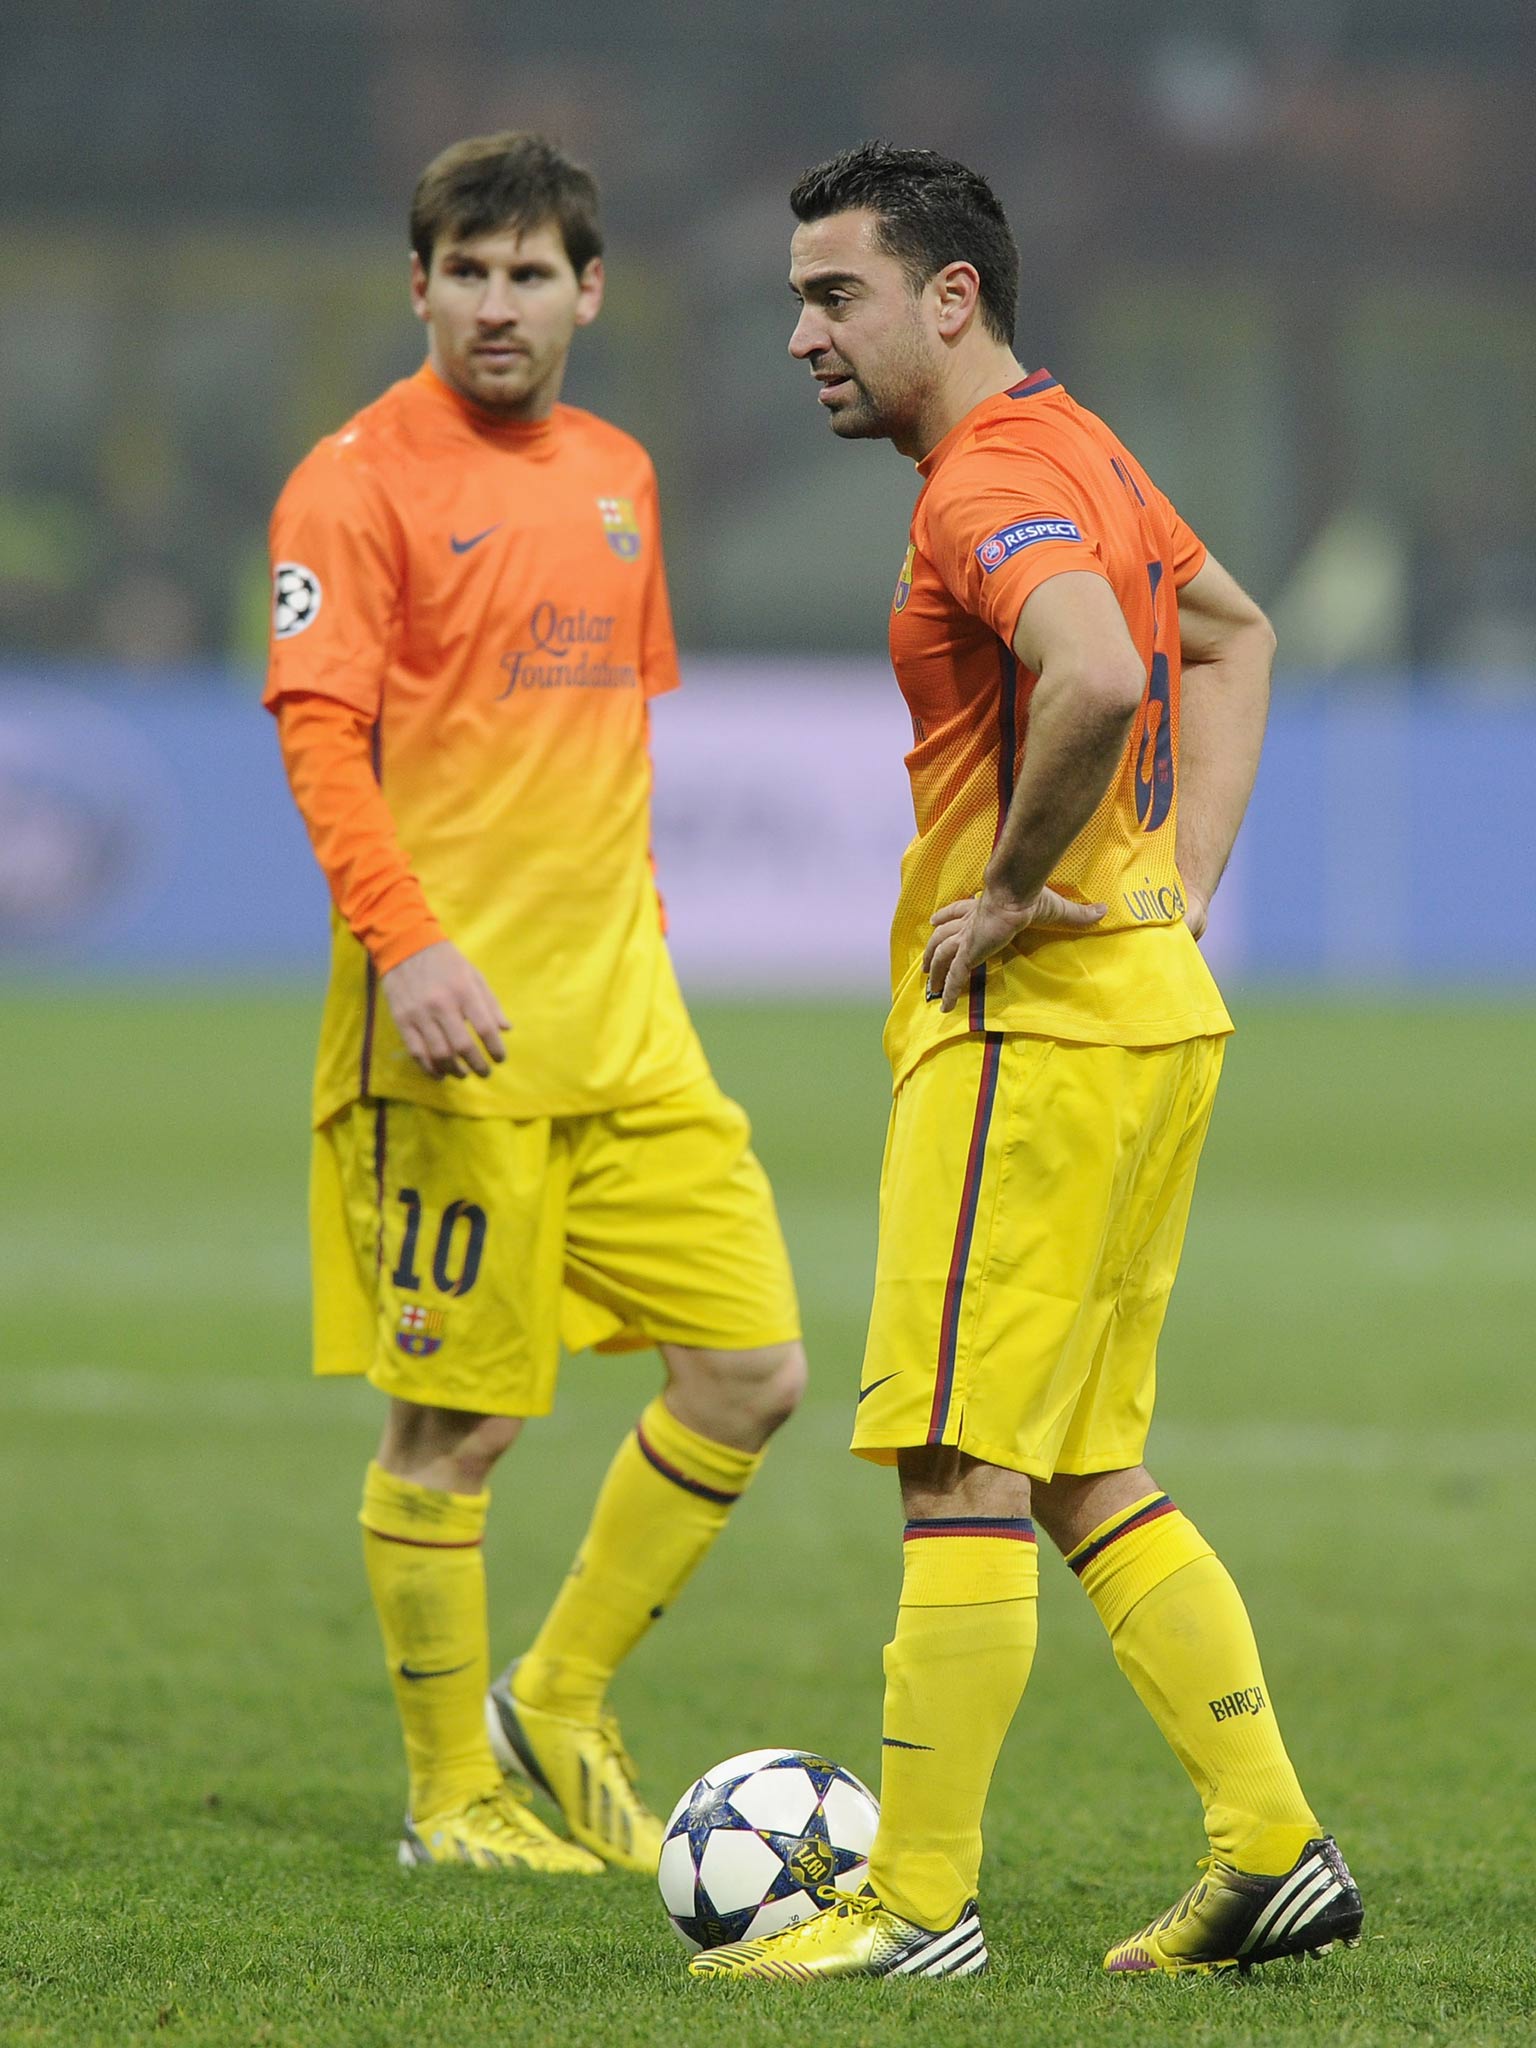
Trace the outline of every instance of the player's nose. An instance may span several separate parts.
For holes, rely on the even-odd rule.
[[[830,346],[824,323],[815,317],[814,309],[807,306],[802,308],[788,344],[788,350],[794,360],[805,360]]]
[[[477,318],[482,326],[497,327],[516,324],[518,311],[515,295],[506,281],[493,277],[488,280],[477,309]]]

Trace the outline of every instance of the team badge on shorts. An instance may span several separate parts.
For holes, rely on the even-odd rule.
[[[275,638],[282,639],[296,635],[312,624],[321,606],[323,593],[319,578],[307,566],[284,561],[274,566],[274,595],[273,630]]]
[[[615,497],[599,497],[597,502],[609,547],[622,559],[628,561],[636,559],[640,555],[642,539],[632,500]]]
[[[914,544],[909,544],[894,594],[894,610],[900,612],[904,609],[910,597],[916,550]]]
[[[401,1309],[396,1334],[396,1346],[409,1356],[421,1358],[434,1355],[443,1345],[446,1323],[446,1312],[430,1309],[417,1304],[408,1304]]]

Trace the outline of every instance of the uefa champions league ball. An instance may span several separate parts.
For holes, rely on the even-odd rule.
[[[824,1909],[823,1886],[855,1891],[864,1881],[880,1810],[874,1796],[859,1779],[820,1755],[793,1750],[759,1749],[726,1760],[697,1780],[680,1799],[669,1820],[659,1862],[659,1886],[670,1921],[691,1948],[707,1948],[771,1933]]]

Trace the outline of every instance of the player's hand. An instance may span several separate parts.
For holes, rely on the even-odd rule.
[[[924,953],[928,1000],[939,1000],[943,1011],[950,1012],[965,993],[972,971],[1029,927],[1085,928],[1099,922],[1106,913],[1106,905],[1078,903],[1045,886],[1028,903],[1020,904],[989,883],[978,896],[952,903],[935,912],[931,921],[934,929]]]
[[[1193,938],[1198,942],[1203,936],[1207,926],[1209,910],[1209,900],[1190,888],[1185,884],[1186,904],[1184,918]]]
[[[484,977],[450,941],[440,941],[422,949],[385,973],[380,982],[405,1048],[430,1078],[464,1077],[469,1071],[484,1078],[491,1073],[491,1062],[501,1063],[507,1057],[501,1033],[512,1028]]]

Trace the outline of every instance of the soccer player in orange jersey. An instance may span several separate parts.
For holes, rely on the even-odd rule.
[[[673,977],[649,855],[648,700],[678,684],[651,462],[632,437],[558,400],[569,348],[602,304],[597,192],[589,174],[538,137],[508,133],[458,143],[427,167],[411,207],[411,298],[427,335],[427,362],[315,448],[290,478],[271,521],[275,593],[269,688],[291,785],[334,899],[332,964],[316,1072],[312,1182],[316,1371],[366,1374],[390,1404],[361,1505],[367,1570],[404,1732],[410,1797],[400,1861],[590,1873],[607,1864],[653,1871],[661,1840],[604,1700],[610,1676],[710,1548],[804,1384],[796,1300],[772,1199],[741,1112],[715,1085]],[[615,1456],[577,1560],[529,1651],[490,1687],[482,1544],[491,1467],[553,1398],[559,1345],[661,1349],[667,1382]],[[563,1814],[570,1840],[535,1817],[529,1784]]]
[[[1012,350],[1019,259],[1004,213],[983,178],[936,154],[869,144],[809,173],[795,189],[791,282],[801,306],[789,353],[809,368],[834,433],[888,439],[916,461],[922,482],[890,617],[891,658],[913,722],[910,774],[918,832],[906,855],[892,941],[893,1004],[886,1036],[896,1086],[882,1182],[878,1268],[853,1448],[898,1470],[907,1518],[902,1596],[886,1668],[882,1816],[866,1889],[795,1929],[695,1958],[697,1975],[973,1974],[988,1960],[976,1902],[983,1809],[998,1750],[1023,1693],[1036,1643],[1036,1521],[1094,1600],[1119,1662],[1201,1794],[1211,1852],[1205,1876],[1172,1908],[1105,1957],[1117,1973],[1244,1967],[1358,1935],[1361,1901],[1334,1842],[1317,1824],[1283,1747],[1246,1612],[1228,1573],[1141,1462],[1153,1403],[1155,1355],[1230,1022],[1196,944],[1247,804],[1259,755],[1274,642],[1266,621],[1112,432],[1042,370],[1027,375]]]

